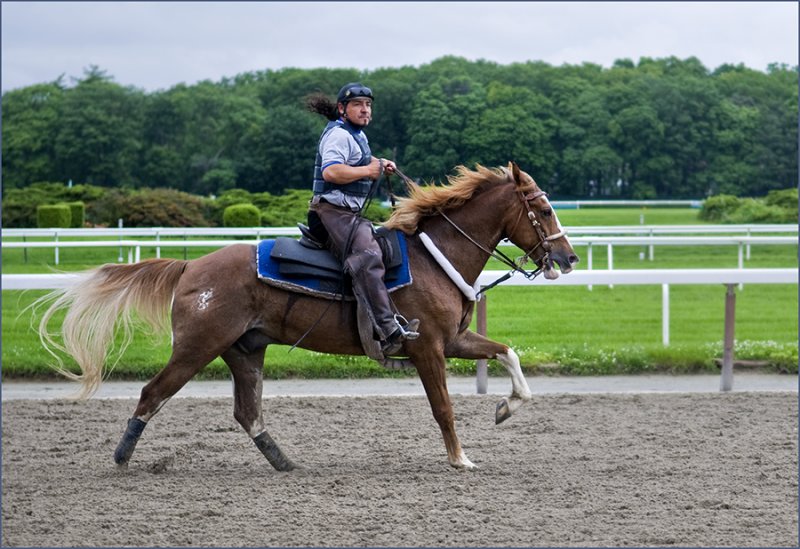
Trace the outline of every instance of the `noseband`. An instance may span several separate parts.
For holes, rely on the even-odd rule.
[[[527,194],[517,191],[517,195],[527,211],[527,217],[530,221],[539,238],[539,242],[522,256],[515,261],[499,250],[490,250],[470,236],[454,222],[442,211],[438,210],[439,214],[460,233],[477,247],[492,257],[508,266],[511,270],[506,274],[479,291],[477,295],[485,292],[511,277],[517,271],[530,280],[539,275],[550,260],[551,241],[565,236],[567,232],[562,228],[559,232],[552,235],[547,235],[544,230],[535,213],[530,206],[530,201],[543,196],[547,196],[546,192],[539,190]],[[545,252],[541,259],[541,266],[531,271],[527,271],[522,267],[540,246]],[[510,233],[513,233],[524,213],[521,211]]]

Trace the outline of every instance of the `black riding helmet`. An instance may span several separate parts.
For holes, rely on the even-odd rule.
[[[358,82],[353,83],[349,83],[341,88],[337,96],[337,102],[345,104],[349,101],[358,97],[365,97],[375,101],[371,89]]]

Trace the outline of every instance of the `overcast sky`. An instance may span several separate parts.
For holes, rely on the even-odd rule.
[[[89,65],[97,65],[118,83],[152,91],[207,79],[215,81],[244,72],[287,67],[350,67],[360,69],[424,64],[449,53],[472,60],[484,59],[503,64],[536,60],[556,65],[590,62],[609,67],[616,59],[648,57],[698,57],[709,70],[729,62],[764,71],[770,62],[798,65],[798,2],[125,2],[2,2],[2,91],[65,77],[80,77]]]

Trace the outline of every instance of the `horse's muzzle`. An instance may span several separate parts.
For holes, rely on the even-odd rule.
[[[558,278],[559,273],[554,267],[554,263],[558,266],[561,273],[566,274],[570,273],[573,269],[573,264],[579,262],[579,257],[571,251],[569,254],[562,254],[550,251],[543,263],[542,267],[545,278],[549,280],[554,280]]]

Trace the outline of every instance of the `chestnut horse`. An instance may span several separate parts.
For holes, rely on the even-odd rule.
[[[210,362],[220,355],[231,370],[234,383],[234,417],[275,469],[286,471],[295,467],[266,431],[261,408],[263,364],[268,344],[293,344],[302,338],[301,347],[319,352],[352,355],[365,354],[358,335],[355,301],[332,301],[268,285],[256,278],[256,246],[237,243],[194,260],[150,259],[133,264],[108,264],[92,270],[72,287],[54,292],[42,299],[56,299],[40,319],[39,334],[46,349],[55,348],[74,357],[82,372],[77,374],[65,368],[60,360],[53,368],[82,384],[81,398],[91,395],[101,383],[105,363],[118,329],[125,331],[119,355],[130,341],[133,311],[154,327],[165,329],[171,309],[172,354],[166,366],[146,385],[114,455],[117,465],[126,467],[144,427],[171,397]],[[420,319],[419,338],[405,342],[403,352],[416,368],[443,436],[450,466],[461,469],[475,468],[462,449],[454,427],[454,414],[446,384],[446,358],[498,359],[510,373],[513,391],[497,405],[496,422],[503,421],[532,396],[513,349],[468,330],[475,300],[462,290],[474,284],[498,244],[505,238],[526,252],[548,279],[558,277],[554,262],[564,274],[570,272],[577,258],[544,192],[513,162],[506,168],[458,167],[448,185],[412,188],[409,197],[402,200],[385,226],[405,232],[413,283],[392,293],[394,304],[402,316]],[[57,310],[67,310],[58,341],[46,329]],[[420,239],[423,232],[450,263],[445,270]],[[514,270],[522,269],[508,260]]]

